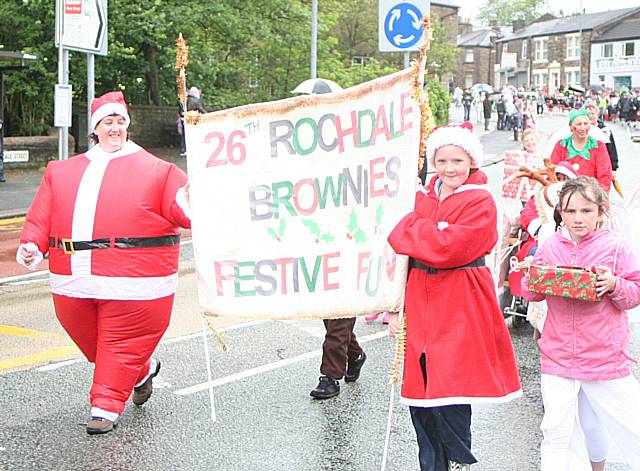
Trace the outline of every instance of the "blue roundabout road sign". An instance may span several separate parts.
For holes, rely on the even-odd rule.
[[[399,3],[390,8],[384,20],[384,33],[389,43],[394,47],[401,49],[407,49],[412,47],[419,41],[422,36],[421,22],[423,15],[419,8],[410,3]]]

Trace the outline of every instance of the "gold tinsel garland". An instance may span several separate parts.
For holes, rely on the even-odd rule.
[[[176,61],[175,68],[178,72],[176,80],[178,96],[179,101],[181,102],[185,111],[186,111],[186,77],[185,68],[189,62],[189,51],[185,40],[180,32],[176,42]]]
[[[428,91],[424,87],[424,80],[427,55],[432,37],[430,17],[425,15],[422,22],[422,27],[424,31],[423,42],[419,49],[419,57],[411,61],[410,88],[410,95],[418,104],[421,116],[419,157],[419,171],[423,168],[426,151],[426,142],[429,135],[435,126],[435,122],[433,116],[429,103]],[[406,344],[406,326],[404,310],[401,310],[399,314],[400,326],[399,331],[396,335],[396,343],[395,354],[391,369],[391,382],[396,385],[401,384],[401,380],[400,367],[403,361]]]

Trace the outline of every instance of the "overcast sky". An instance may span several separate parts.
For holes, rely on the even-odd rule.
[[[602,11],[627,8],[640,6],[639,0],[614,0],[609,2],[601,0],[548,0],[547,4],[548,6],[547,10],[557,15],[561,8],[565,15],[579,11],[582,3],[582,9],[586,10],[586,13],[592,13]],[[456,3],[461,6],[460,15],[463,18],[470,17],[476,24],[479,6],[484,4],[484,0],[452,0]]]

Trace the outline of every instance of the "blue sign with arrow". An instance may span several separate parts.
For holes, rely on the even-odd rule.
[[[403,51],[416,50],[422,37],[422,19],[425,13],[429,12],[428,2],[407,0],[403,1],[393,0],[389,1],[381,0],[380,4],[379,33],[380,51]]]

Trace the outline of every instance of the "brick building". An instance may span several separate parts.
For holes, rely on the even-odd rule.
[[[467,23],[460,23],[459,28],[459,35],[457,39],[458,55],[457,66],[458,74],[456,84],[462,88],[467,88],[477,83],[484,83],[493,84],[495,76],[494,71],[495,61],[495,41],[509,32],[504,28],[495,27],[473,30],[471,24]]]
[[[591,47],[592,37],[615,26],[624,20],[640,17],[640,7],[631,8],[551,19],[546,21],[537,21],[527,26],[514,22],[513,31],[508,35],[496,41],[495,83],[499,86],[509,83],[516,86],[533,87],[552,94],[562,87],[584,84],[583,78],[589,78],[591,65]]]
[[[441,23],[445,32],[445,39],[447,44],[456,44],[459,25],[459,11],[460,7],[456,2],[449,0],[432,0],[430,3],[430,13],[432,17],[436,17]],[[440,74],[440,81],[451,93],[457,81],[456,73]]]

